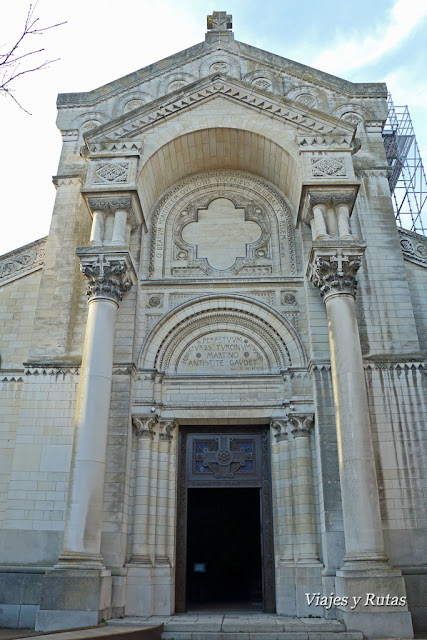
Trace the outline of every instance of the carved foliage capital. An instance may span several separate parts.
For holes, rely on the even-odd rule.
[[[275,419],[271,421],[271,429],[275,432],[274,435],[276,442],[280,442],[288,439],[288,429],[289,423],[288,416],[280,419]]]
[[[174,420],[159,420],[160,431],[159,438],[162,440],[170,441],[173,437],[171,432],[176,428],[177,424]]]
[[[153,438],[155,431],[154,429],[156,425],[157,421],[157,416],[143,416],[139,417],[133,416],[132,421],[136,434],[138,438]]]
[[[141,214],[136,205],[135,198],[130,195],[119,195],[116,193],[111,195],[107,194],[87,196],[86,198],[88,206],[91,212],[100,211],[106,215],[110,214],[114,215],[117,210],[122,210],[126,212],[128,221],[132,229],[136,229],[141,222]]]
[[[122,299],[123,293],[129,290],[132,286],[131,271],[130,265],[124,258],[116,257],[110,258],[104,255],[99,255],[95,260],[81,257],[81,271],[88,280],[87,289],[87,294],[89,301],[96,298],[107,298],[118,304]]]
[[[314,414],[290,414],[288,417],[290,426],[292,427],[292,434],[295,438],[300,437],[309,437],[312,430],[314,426]]]
[[[357,286],[356,274],[361,265],[362,255],[343,255],[342,251],[337,251],[335,255],[321,256],[317,255],[314,260],[311,266],[310,277],[311,282],[319,288],[322,297],[337,293],[349,294],[355,297]]]
[[[317,205],[324,205],[328,208],[334,208],[342,204],[347,204],[350,210],[354,199],[354,195],[353,193],[342,191],[344,192],[320,193],[313,192],[308,195],[306,209],[304,218],[304,222],[309,225],[314,215],[313,208]]]

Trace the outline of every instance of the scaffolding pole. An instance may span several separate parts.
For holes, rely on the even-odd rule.
[[[410,230],[427,237],[427,207],[425,206],[427,198],[427,182],[425,173],[409,111],[407,106],[394,106],[390,92],[388,98],[388,117],[383,132],[383,139],[388,163],[391,168],[391,172],[389,176],[389,182],[393,205],[397,224],[403,228]]]

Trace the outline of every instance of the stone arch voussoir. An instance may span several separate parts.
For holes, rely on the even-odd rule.
[[[198,337],[217,332],[233,332],[249,338],[255,342],[258,350],[264,354],[266,373],[277,373],[284,369],[305,367],[307,363],[306,354],[299,335],[295,328],[284,318],[274,310],[263,303],[242,295],[222,295],[202,296],[184,303],[167,314],[154,326],[141,350],[138,364],[140,368],[156,369],[168,373],[177,373],[180,359],[185,347]]]

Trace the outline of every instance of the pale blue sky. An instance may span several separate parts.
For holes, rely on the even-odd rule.
[[[17,85],[15,95],[33,115],[27,115],[9,99],[0,100],[0,130],[3,147],[2,170],[2,233],[0,239],[0,254],[32,241],[48,233],[55,192],[50,177],[56,173],[62,139],[55,125],[57,93],[90,90],[203,40],[207,14],[215,10],[226,10],[233,15],[233,28],[236,39],[352,81],[365,82],[386,81],[396,104],[409,104],[422,154],[427,163],[427,128],[425,113],[427,98],[427,55],[425,41],[427,18],[427,0],[360,0],[356,3],[332,1],[227,0],[221,5],[208,5],[200,0],[159,1],[130,0],[108,3],[104,0],[75,0],[71,3],[57,0],[40,0],[37,11],[42,25],[67,20],[66,25],[34,40],[35,47],[45,46],[48,57],[61,59],[45,71],[23,77]],[[19,31],[29,6],[27,0],[0,0],[0,44],[4,49]]]

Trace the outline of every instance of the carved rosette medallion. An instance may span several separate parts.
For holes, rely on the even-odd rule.
[[[309,437],[312,430],[314,426],[314,418],[313,414],[290,414],[288,417],[290,426],[294,428],[292,430],[292,434],[295,438],[302,437]]]
[[[319,288],[322,297],[326,298],[333,294],[348,294],[355,297],[357,286],[356,274],[361,265],[362,255],[344,255],[342,251],[337,251],[336,255],[322,256],[316,256],[312,265],[310,275],[310,279],[313,284]]]
[[[222,436],[207,442],[197,441],[194,451],[194,462],[193,464],[195,473],[213,473],[214,477],[218,479],[233,478],[239,472],[252,472],[254,460],[254,447],[252,441],[239,441],[229,436]]]
[[[81,272],[88,278],[87,291],[88,301],[98,298],[108,299],[118,304],[122,299],[123,293],[129,290],[132,286],[131,271],[126,260],[122,258],[116,257],[109,258],[101,254],[96,260],[81,258]]]

